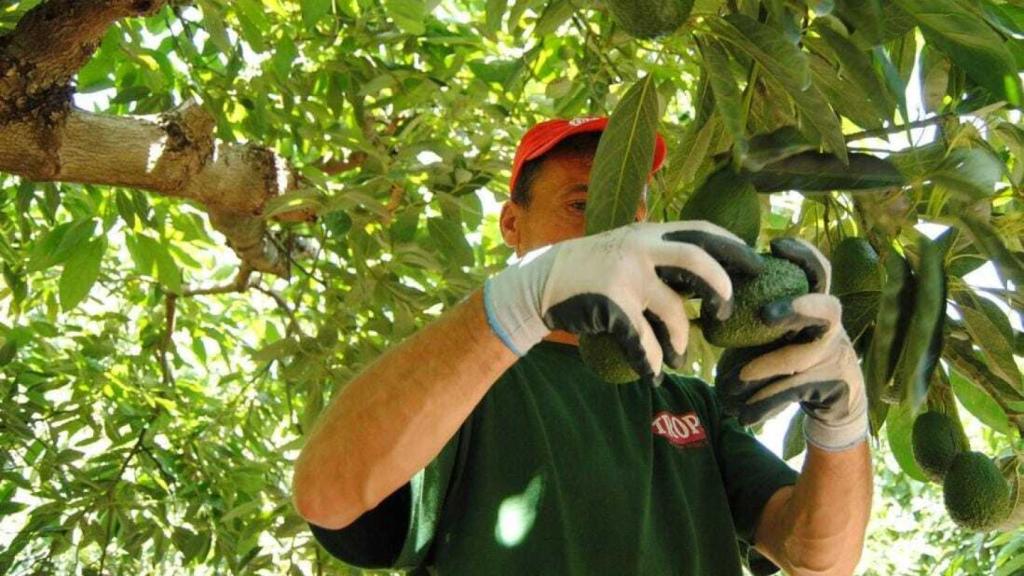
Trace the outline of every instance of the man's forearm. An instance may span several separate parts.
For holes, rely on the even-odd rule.
[[[761,524],[757,536],[758,546],[777,564],[791,575],[851,575],[859,560],[863,547],[865,530],[869,519],[873,487],[870,452],[866,441],[854,447],[840,452],[827,452],[809,444],[803,469],[796,485],[776,494],[764,511],[777,525]],[[778,513],[770,513],[768,507],[776,508]]]
[[[328,528],[345,527],[404,484],[438,454],[498,377],[518,359],[489,329],[482,301],[480,290],[401,344],[389,350],[354,379],[335,398],[314,426],[297,462],[293,482],[295,502],[300,514],[312,523]]]

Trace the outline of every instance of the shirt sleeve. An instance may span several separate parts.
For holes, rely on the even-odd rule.
[[[795,484],[799,474],[756,439],[735,417],[726,415],[712,388],[701,381],[702,390],[707,396],[708,406],[716,425],[715,451],[742,553],[750,571],[757,576],[776,573],[779,569],[754,549],[756,531],[761,514],[768,500],[781,488]]]
[[[383,500],[377,507],[368,511],[347,527],[333,531],[310,523],[312,534],[330,554],[349,565],[366,569],[392,568],[397,569],[413,569],[423,564],[428,557],[447,494],[455,471],[461,431],[447,443],[437,457],[412,477],[410,481]]]

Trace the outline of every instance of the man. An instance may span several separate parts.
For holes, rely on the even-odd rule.
[[[787,323],[803,339],[750,361],[728,389],[745,406],[739,417],[755,421],[797,400],[807,414],[808,453],[799,476],[724,414],[714,392],[700,380],[661,372],[663,363],[680,369],[689,329],[677,291],[695,292],[715,303],[721,318],[731,311],[732,289],[726,269],[757,270],[760,258],[725,230],[702,222],[647,224],[644,204],[637,209],[637,224],[583,238],[585,202],[593,153],[607,119],[550,120],[531,129],[520,142],[511,176],[512,199],[502,207],[502,237],[522,258],[421,331],[383,355],[341,391],[312,430],[295,468],[295,504],[321,543],[334,555],[356,566],[402,568],[446,574],[741,574],[741,559],[750,545],[790,574],[851,574],[861,554],[872,489],[862,377],[840,321],[838,301],[827,295],[830,268],[816,250],[796,241],[773,243],[774,252],[802,264],[816,293],[765,310],[768,321]],[[618,387],[601,381],[580,361],[576,333],[612,332],[644,380]],[[664,142],[658,137],[653,174],[665,156]],[[761,574],[776,570],[763,559],[750,567]]]

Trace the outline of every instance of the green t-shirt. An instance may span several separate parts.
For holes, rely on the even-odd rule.
[[[698,379],[669,375],[658,389],[645,384],[613,385],[603,382],[584,366],[575,346],[542,341],[503,374],[434,461],[374,509],[341,531],[310,527],[325,549],[349,564],[369,568],[393,567],[440,574],[679,575],[739,575],[764,504],[780,487],[795,483],[797,474],[722,411],[710,387]],[[760,574],[774,571],[774,566],[762,559],[751,567]]]

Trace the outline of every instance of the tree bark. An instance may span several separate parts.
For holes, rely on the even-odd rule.
[[[167,0],[50,0],[29,11],[10,34],[0,38],[0,169],[27,180],[122,186],[197,202],[209,213],[212,225],[221,232],[244,263],[254,270],[287,276],[288,258],[269,242],[262,210],[268,199],[303,186],[303,180],[282,158],[268,148],[251,143],[233,144],[214,140],[215,119],[199,105],[190,101],[175,109],[156,116],[113,116],[87,112],[72,107],[72,77],[93,53],[109,26],[121,18],[151,14],[163,6]],[[277,215],[280,220],[310,219],[313,214],[300,212]]]

